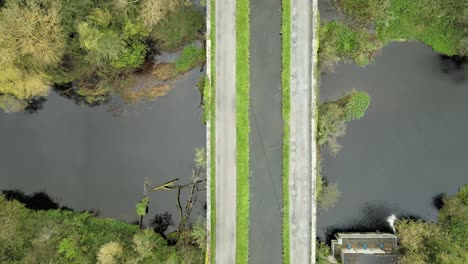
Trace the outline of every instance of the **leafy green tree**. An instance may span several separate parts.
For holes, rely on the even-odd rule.
[[[58,2],[32,1],[23,2],[17,1],[7,1],[4,7],[0,11],[0,70],[2,73],[0,76],[0,93],[13,96],[21,100],[30,98],[34,96],[46,96],[49,90],[50,80],[49,76],[44,71],[46,67],[55,65],[60,61],[64,52],[65,42],[65,38],[62,29],[59,13],[60,7]]]
[[[0,11],[0,44],[1,54],[7,54],[12,57],[13,64],[21,62],[28,65],[32,64],[32,66],[42,68],[45,66],[57,63],[61,60],[65,46],[65,37],[62,29],[60,15],[59,16],[60,7],[59,3],[54,1],[48,4],[46,1],[27,1],[23,2],[15,1],[7,1],[5,6]],[[6,60],[3,57],[2,61]]]
[[[466,240],[468,232],[468,185],[464,185],[454,197],[444,197],[444,205],[439,213],[439,222],[435,223],[421,220],[416,221],[408,219],[399,220],[396,225],[397,233],[404,256],[401,260],[401,264],[418,263],[446,264],[453,263],[467,263],[468,259],[468,252],[466,251],[468,244]]]

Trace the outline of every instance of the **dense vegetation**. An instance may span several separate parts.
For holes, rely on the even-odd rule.
[[[382,46],[382,42],[377,39],[375,35],[369,33],[364,29],[356,29],[344,24],[340,22],[332,21],[333,22],[323,24],[320,28],[319,34],[320,38],[320,44],[318,54],[319,70],[328,72],[333,71],[334,65],[341,60],[349,60],[361,66],[367,65]]]
[[[117,263],[202,263],[204,259],[204,240],[200,238],[200,231],[183,234],[190,238],[182,241],[192,241],[192,243],[182,242],[170,247],[166,240],[160,235],[148,229],[144,230],[139,229],[137,225],[132,225],[119,221],[108,219],[97,218],[87,213],[75,213],[71,211],[56,210],[38,211],[27,209],[17,201],[9,201],[0,195],[0,262],[5,263],[98,263],[106,264]]]
[[[327,146],[332,154],[336,154],[340,148],[337,138],[344,135],[346,130],[346,122],[359,119],[363,117],[370,103],[370,98],[368,94],[364,92],[354,91],[337,101],[327,102],[322,103],[319,107],[319,114],[317,132],[317,144],[321,147]]]
[[[352,20],[343,23],[335,21],[324,23],[320,31],[320,38],[321,42],[319,50],[320,68],[325,71],[332,70],[334,63],[342,59],[351,60],[363,67],[371,61],[373,56],[383,45],[393,41],[420,41],[430,46],[437,52],[450,56],[455,55],[468,56],[468,1],[436,0],[339,0],[336,7],[340,9]]]
[[[336,155],[341,147],[338,141],[338,137],[344,136],[346,129],[346,123],[363,117],[370,103],[370,97],[367,93],[358,91],[352,91],[344,97],[336,101],[322,103],[319,107],[319,111],[317,129],[317,145],[322,149],[326,146],[332,155]],[[337,185],[336,184],[327,182],[321,171],[321,163],[320,150],[317,156],[317,172],[316,191],[317,201],[323,209],[327,209],[333,206],[337,201],[341,195]]]
[[[52,85],[60,85],[72,83],[72,89],[87,102],[93,104],[105,100],[111,92],[125,92],[132,83],[130,78],[134,72],[142,69],[146,62],[151,63],[152,55],[161,50],[173,51],[181,48],[186,43],[195,40],[203,29],[203,15],[190,7],[191,0],[143,0],[139,1],[111,0],[6,0],[0,8],[0,93],[0,106],[15,110],[24,107],[31,98],[47,95]],[[155,94],[154,89],[147,92]]]
[[[408,219],[402,220],[397,222],[396,227],[400,245],[404,255],[400,263],[405,264],[418,264],[431,263],[435,264],[450,263],[468,263],[468,240],[466,239],[468,236],[468,185],[464,185],[455,196],[443,198],[443,206],[439,212],[439,218],[437,223],[420,220],[416,221]]]
[[[328,260],[328,256],[331,255],[331,250],[329,246],[323,242],[317,240],[316,249],[316,263],[319,264],[330,264],[330,262]]]

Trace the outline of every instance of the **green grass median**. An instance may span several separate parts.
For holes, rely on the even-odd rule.
[[[236,5],[236,61],[236,114],[237,136],[237,221],[236,258],[236,263],[242,264],[248,263],[249,253],[249,198],[250,194],[249,185],[249,133],[250,129],[249,122],[249,88],[250,84],[249,73],[249,45],[250,27],[249,22],[250,4],[250,0],[237,0]]]
[[[290,59],[291,47],[290,39],[291,33],[291,0],[283,0],[282,3],[282,76],[282,110],[284,131],[283,138],[283,145],[282,154],[283,158],[282,183],[283,211],[283,226],[282,230],[283,240],[283,263],[286,264],[290,262],[289,239],[289,140],[290,134],[289,130],[290,108],[290,65],[291,57]]]

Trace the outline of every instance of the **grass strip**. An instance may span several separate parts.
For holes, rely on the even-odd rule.
[[[249,122],[249,45],[250,27],[249,23],[250,9],[250,0],[237,0],[236,5],[236,108],[237,154],[237,206],[236,247],[236,263],[241,264],[248,263],[249,253],[249,197],[250,193],[249,186],[249,133],[250,129]]]
[[[210,28],[211,50],[210,59],[211,57],[211,85],[210,83],[211,90],[210,119],[211,125],[210,129],[211,137],[210,139],[211,143],[211,184],[210,188],[211,196],[211,252],[211,263],[215,264],[216,248],[216,170],[215,161],[216,157],[215,153],[216,147],[216,143],[215,130],[216,124],[215,120],[216,113],[215,102],[216,98],[215,79],[216,75],[215,64],[216,38],[215,19],[215,0],[210,0]]]
[[[282,83],[282,111],[284,131],[283,136],[283,143],[282,156],[283,160],[282,177],[283,216],[282,237],[283,247],[283,263],[286,264],[290,263],[290,255],[289,224],[289,152],[290,148],[289,144],[290,130],[289,124],[290,116],[290,80],[291,44],[290,40],[291,34],[291,0],[283,0],[282,3],[282,77],[281,75]]]

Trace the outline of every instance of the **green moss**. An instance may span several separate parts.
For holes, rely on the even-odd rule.
[[[236,115],[237,137],[237,227],[236,232],[237,236],[236,241],[236,263],[241,264],[248,263],[249,249],[249,198],[250,194],[249,181],[249,134],[250,130],[249,121],[249,91],[250,87],[249,70],[249,43],[250,29],[249,25],[250,5],[250,0],[237,0],[236,5],[236,34],[237,38],[236,53]]]
[[[289,154],[290,148],[289,144],[290,130],[289,126],[290,118],[290,86],[291,40],[291,0],[284,0],[282,3],[282,76],[282,114],[284,127],[282,157],[283,166],[282,171],[282,186],[283,208],[283,224],[282,228],[283,252],[283,263],[287,264],[290,263],[289,216]]]

